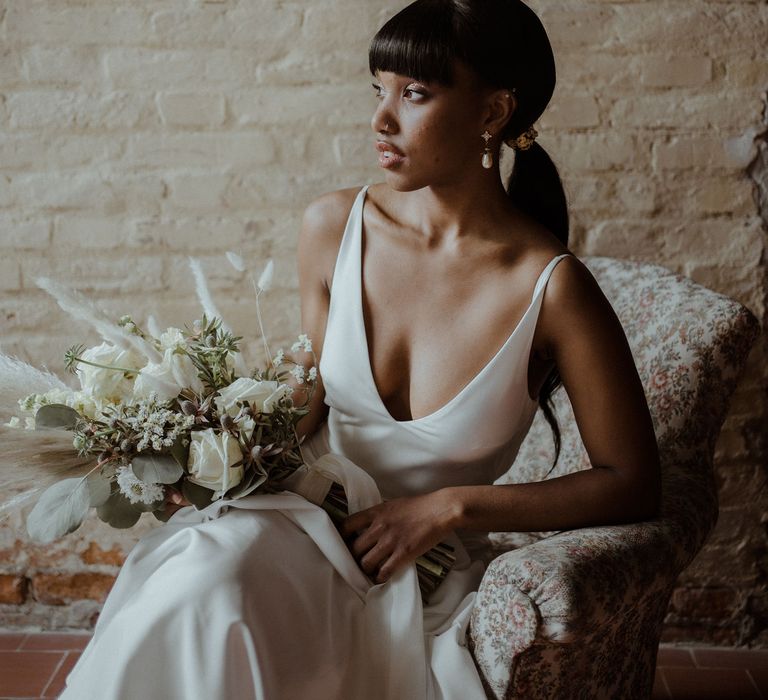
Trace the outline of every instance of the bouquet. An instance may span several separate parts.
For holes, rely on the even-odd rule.
[[[198,510],[221,498],[236,499],[253,494],[293,490],[323,508],[337,525],[348,515],[347,498],[342,485],[313,470],[303,459],[295,425],[306,415],[318,375],[311,339],[301,334],[290,350],[303,355],[302,363],[282,350],[272,357],[264,332],[259,297],[271,285],[271,260],[257,282],[251,277],[256,294],[256,311],[266,356],[265,366],[249,371],[239,348],[240,336],[234,336],[213,303],[198,261],[190,261],[205,314],[188,327],[159,329],[151,316],[145,330],[128,314],[113,322],[82,296],[46,278],[37,283],[54,296],[65,311],[92,324],[104,340],[95,347],[73,346],[64,353],[66,369],[78,376],[80,388],[75,391],[56,378],[30,368],[30,375],[49,387],[30,393],[17,402],[21,412],[4,426],[28,434],[35,443],[36,460],[44,467],[62,462],[67,478],[56,478],[41,495],[27,518],[27,530],[34,540],[45,543],[78,529],[93,507],[101,520],[116,528],[132,527],[145,511],[165,520],[168,489],[178,490]],[[453,547],[442,542],[416,561],[419,584],[425,599],[438,587],[454,562]],[[23,374],[23,363],[0,355],[0,375]],[[240,271],[246,270],[241,258],[228,252],[229,261]],[[298,387],[306,397],[299,405],[293,398]],[[37,494],[39,487],[21,496]]]

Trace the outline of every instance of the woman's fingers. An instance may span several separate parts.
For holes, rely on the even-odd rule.
[[[360,567],[368,576],[372,578],[380,573],[381,568],[389,558],[391,553],[390,548],[380,542],[360,559]]]

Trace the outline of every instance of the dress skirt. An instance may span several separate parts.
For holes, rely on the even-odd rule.
[[[484,700],[486,696],[466,641],[470,612],[486,564],[471,558],[456,534],[448,541],[456,547],[457,563],[427,604],[423,607],[414,564],[401,570],[383,584],[371,584],[324,510],[291,491],[251,496],[235,501],[217,501],[199,512],[191,507],[180,509],[167,523],[144,536],[130,553],[103,608],[92,639],[69,676],[63,700],[389,700]],[[322,467],[346,487],[351,514],[381,502],[380,494],[370,475],[346,459],[326,454]]]

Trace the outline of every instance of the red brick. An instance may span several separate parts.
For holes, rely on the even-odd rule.
[[[108,550],[104,550],[96,542],[91,542],[86,550],[81,555],[82,561],[87,564],[102,564],[120,566],[125,562],[125,554],[117,545]]]
[[[0,603],[5,604],[21,604],[25,602],[27,596],[28,584],[27,579],[22,576],[13,574],[0,574]]]
[[[91,600],[104,601],[115,580],[115,576],[97,573],[78,573],[74,574],[38,574],[33,577],[32,583],[33,595],[36,600],[42,603],[52,605],[64,605],[74,601],[87,599]]]

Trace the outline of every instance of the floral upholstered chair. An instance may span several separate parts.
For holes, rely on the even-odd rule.
[[[676,579],[700,549],[717,519],[718,505],[713,473],[713,450],[742,366],[759,330],[756,318],[742,305],[659,266],[605,258],[583,258],[613,306],[625,330],[647,397],[661,454],[663,491],[660,517],[651,521],[619,526],[606,526],[551,533],[491,533],[498,555],[490,562],[480,587],[471,618],[468,642],[490,698],[506,699],[620,698],[650,698],[661,626]],[[550,430],[540,410],[512,468],[497,483],[528,482],[543,479],[555,455]],[[565,391],[561,388],[554,395],[563,449],[552,477],[590,467]]]

